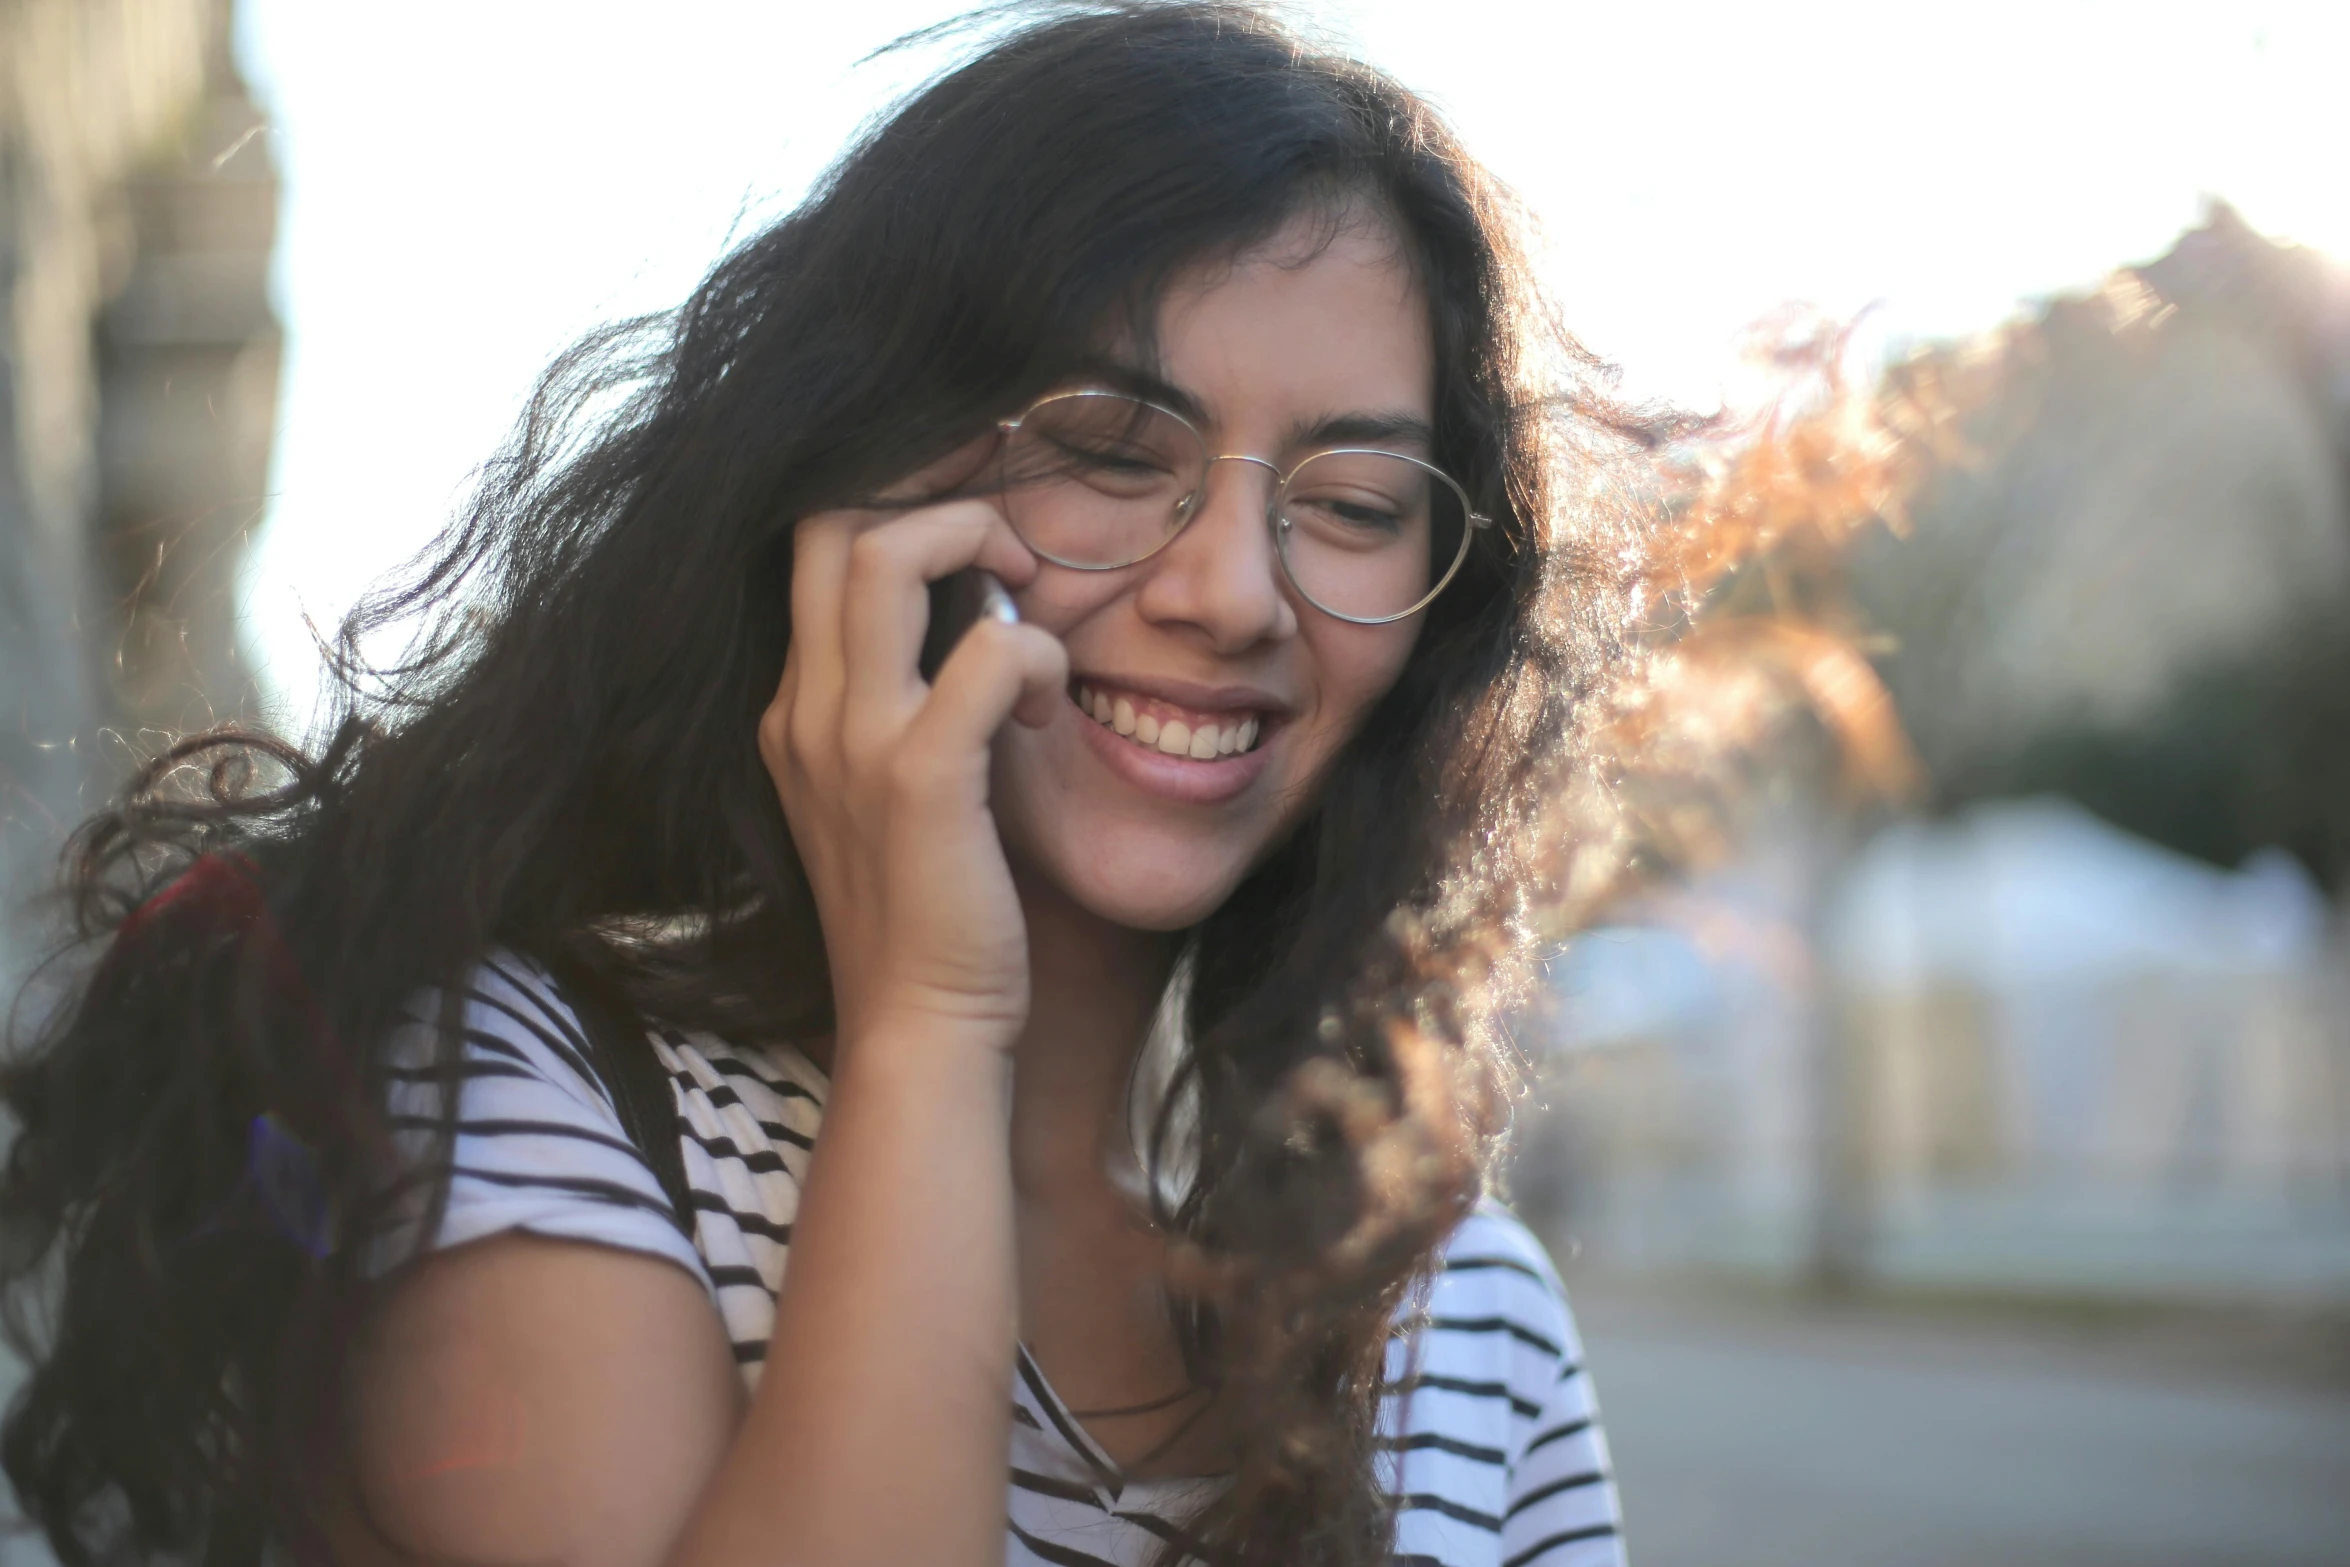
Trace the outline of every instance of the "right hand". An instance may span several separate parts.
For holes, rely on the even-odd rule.
[[[989,569],[1012,590],[1031,582],[1039,567],[991,500],[961,499],[897,510],[843,510],[808,516],[795,527],[791,639],[778,691],[759,723],[758,741],[816,899],[831,969],[838,1046],[895,1023],[936,1021],[1008,1049],[1027,1019],[1029,976],[1025,925],[987,800],[991,740],[1008,716],[1038,728],[1050,721],[1068,681],[1066,653],[1056,638],[1035,627],[980,620],[962,637],[930,685],[916,671],[928,613],[927,583],[969,565]],[[937,495],[975,465],[967,449],[907,481],[906,495]]]

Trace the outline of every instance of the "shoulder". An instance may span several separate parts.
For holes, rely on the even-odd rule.
[[[1536,1567],[1623,1567],[1620,1505],[1593,1385],[1566,1292],[1544,1247],[1513,1215],[1491,1202],[1481,1205],[1450,1239],[1432,1297],[1432,1317],[1473,1323],[1484,1333],[1508,1340],[1508,1353],[1492,1357],[1495,1377],[1508,1387],[1506,1504],[1500,1511],[1499,1544],[1505,1561]]]
[[[1506,1208],[1486,1202],[1463,1220],[1441,1250],[1430,1286],[1391,1344],[1385,1423],[1398,1500],[1398,1558],[1458,1564],[1502,1561],[1547,1567],[1621,1567],[1618,1507],[1579,1335],[1560,1278],[1540,1242]]]
[[[1506,1209],[1483,1205],[1460,1225],[1441,1251],[1430,1285],[1413,1310],[1399,1320],[1390,1351],[1389,1387],[1405,1397],[1398,1415],[1409,1424],[1437,1426],[1503,1462],[1530,1435],[1568,1368],[1581,1366],[1581,1348],[1563,1290],[1539,1242]]]
[[[490,953],[452,987],[422,991],[404,1006],[389,1043],[394,1082],[430,1077],[443,1036],[453,1031],[457,1048],[454,1074],[472,1093],[476,1084],[534,1081],[563,1092],[590,1109],[611,1107],[611,1096],[594,1069],[590,1048],[579,1019],[552,976],[535,962],[507,951]]]
[[[1428,1299],[1429,1325],[1474,1323],[1481,1331],[1502,1336],[1543,1356],[1552,1375],[1561,1360],[1580,1360],[1581,1348],[1566,1294],[1547,1252],[1527,1227],[1498,1203],[1482,1202],[1456,1229],[1443,1248]]]
[[[707,1282],[696,1252],[676,1228],[669,1200],[623,1124],[575,1014],[546,970],[516,955],[497,951],[449,988],[412,997],[388,1043],[388,1119],[408,1158],[421,1168],[445,1167],[448,1185],[441,1220],[426,1249],[444,1249],[512,1231],[659,1255]],[[423,1207],[404,1204],[370,1256],[377,1272],[413,1252]]]
[[[1462,1273],[1496,1271],[1533,1279],[1555,1294],[1564,1295],[1547,1250],[1525,1225],[1503,1205],[1489,1198],[1480,1202],[1454,1230],[1441,1251],[1446,1273]]]

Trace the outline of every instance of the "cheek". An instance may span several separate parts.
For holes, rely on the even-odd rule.
[[[1419,619],[1385,626],[1358,626],[1319,617],[1304,635],[1316,671],[1318,750],[1335,751],[1359,728],[1367,715],[1398,679],[1417,643]]]
[[[1013,595],[1022,620],[1063,638],[1071,631],[1118,598],[1138,568],[1096,572],[1079,571],[1041,562],[1036,579]]]

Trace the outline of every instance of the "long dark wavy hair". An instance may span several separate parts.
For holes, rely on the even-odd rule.
[[[1481,1184],[1508,1080],[1500,1024],[1532,906],[1561,873],[1535,840],[1541,805],[1579,765],[1579,707],[1625,654],[1640,503],[1614,464],[1639,441],[1585,361],[1534,312],[1504,201],[1428,105],[1376,70],[1317,49],[1253,6],[1216,0],[1112,1],[984,13],[976,50],[863,135],[798,209],[724,258],[680,309],[606,329],[563,355],[428,564],[363,607],[342,634],[340,719],[316,754],[250,731],[197,734],[158,756],[70,842],[64,887],[75,934],[4,1080],[18,1128],[0,1195],[0,1264],[31,1370],[0,1444],[22,1505],[69,1567],[126,1556],[250,1560],[266,1538],[316,1548],[305,1505],[344,1343],[371,1286],[355,1255],[398,1184],[378,1045],[402,1006],[501,947],[597,962],[651,1015],[744,1038],[804,1036],[829,1026],[822,934],[754,733],[785,656],[794,519],[858,500],[987,429],[1151,313],[1172,277],[1261,243],[1301,213],[1376,212],[1393,226],[1433,313],[1438,460],[1496,520],[1298,827],[1187,940],[1182,1135],[1164,1118],[1153,1154],[1185,1170],[1165,1210],[1193,1370],[1240,1401],[1233,1485],[1195,1524],[1209,1551],[1234,1563],[1361,1567],[1384,1558],[1392,1525],[1375,1476],[1374,1425],[1388,1324]],[[388,627],[411,633],[389,667],[359,657]]]

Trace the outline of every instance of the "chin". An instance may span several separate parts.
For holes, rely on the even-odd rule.
[[[999,832],[1016,873],[1038,890],[1048,890],[1095,918],[1137,931],[1174,932],[1193,926],[1212,914],[1240,885],[1280,826],[1278,814],[1265,808],[1261,797],[1209,804],[1152,799],[1091,761],[1075,730],[1076,712],[1070,708],[1067,722],[1044,731],[1009,734],[998,749],[990,782]]]
[[[1095,839],[1063,828],[1041,842],[1025,833],[1016,848],[1007,833],[1007,849],[1026,878],[1043,884],[1096,918],[1130,929],[1155,932],[1179,932],[1209,917],[1231,894],[1248,872],[1249,858],[1155,835],[1110,834]]]

